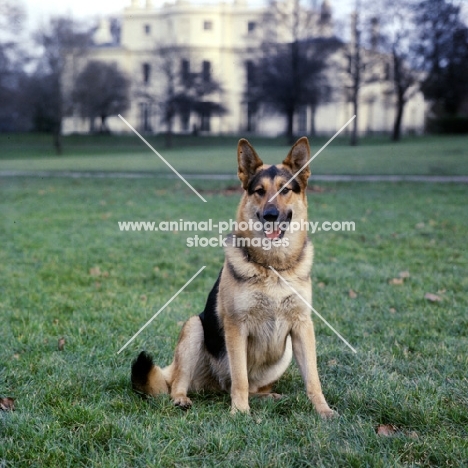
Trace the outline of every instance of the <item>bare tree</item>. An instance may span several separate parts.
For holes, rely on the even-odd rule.
[[[290,1],[271,1],[264,22],[265,28],[262,55],[254,65],[254,76],[247,79],[246,99],[249,103],[266,105],[286,117],[286,135],[292,143],[294,139],[294,117],[302,106],[310,106],[314,109],[331,96],[331,89],[326,74],[329,56],[341,45],[335,37],[317,37],[321,32],[313,29],[318,25],[316,10],[306,7],[298,0]]]
[[[77,55],[81,55],[90,43],[90,32],[80,26],[72,19],[65,17],[53,17],[47,26],[35,33],[36,42],[41,46],[42,52],[35,74],[43,94],[37,96],[36,107],[45,109],[49,121],[55,147],[57,154],[61,154],[62,148],[61,134],[62,130],[62,120],[71,103],[71,93],[64,88],[64,74],[68,61],[73,62]],[[47,101],[42,100],[47,96]]]
[[[349,50],[348,61],[348,70],[351,80],[351,101],[353,109],[353,115],[356,116],[352,123],[352,127],[350,144],[354,146],[358,144],[358,130],[359,108],[359,94],[362,83],[362,76],[365,66],[362,60],[362,37],[360,9],[360,5],[359,0],[356,1],[356,9],[352,17],[352,39]]]
[[[195,72],[190,70],[190,64],[193,59],[187,48],[179,46],[162,46],[155,51],[164,82],[163,88],[156,97],[162,112],[163,121],[166,125],[166,147],[172,146],[172,138],[175,118],[179,116],[183,120],[189,121],[190,115],[194,113],[198,118],[198,122],[195,126],[195,134],[200,130],[209,130],[206,124],[210,116],[226,114],[227,110],[221,99],[223,91],[221,84],[213,75],[210,63],[205,61],[201,69]]]
[[[382,77],[379,71],[382,66],[382,60],[386,61],[388,57],[379,50],[379,20],[373,11],[373,4],[366,0],[356,0],[355,5],[355,9],[351,16],[351,40],[345,51],[346,69],[346,73],[348,77],[348,99],[352,106],[354,116],[356,116],[352,124],[350,143],[353,146],[357,145],[359,141],[358,133],[360,117],[361,104],[361,91],[363,87],[380,81]]]
[[[0,43],[0,101],[2,104],[0,108],[0,131],[11,130],[25,130],[29,128],[29,119],[27,113],[22,105],[23,101],[22,96],[22,90],[26,77],[24,66],[27,62],[27,58],[24,50],[20,47],[18,36],[22,29],[25,16],[25,11],[23,5],[12,0],[0,0],[0,28],[1,32]]]
[[[156,53],[161,64],[160,69],[163,75],[165,81],[163,91],[159,97],[158,102],[162,112],[162,119],[166,126],[166,147],[172,147],[173,141],[174,120],[178,114],[186,114],[190,112],[190,103],[188,98],[183,91],[184,77],[180,68],[182,52],[180,48],[167,46],[158,49]]]
[[[386,62],[389,66],[389,77],[392,81],[395,95],[395,116],[391,138],[394,142],[401,139],[401,129],[404,111],[407,102],[418,90],[417,86],[419,74],[416,68],[414,44],[415,40],[415,29],[412,3],[407,0],[383,0],[380,5],[382,11],[387,12],[379,18],[380,32],[379,37],[384,54],[383,59],[387,61],[387,53],[391,59],[391,63]]]
[[[419,0],[415,6],[416,24],[418,28],[417,51],[421,60],[421,68],[425,71],[426,75],[421,87],[425,97],[433,102],[433,109],[436,113],[454,116],[458,114],[463,104],[468,105],[468,84],[467,80],[468,68],[468,25],[463,21],[460,6],[453,2],[446,0]]]
[[[73,100],[77,105],[82,116],[90,119],[90,131],[94,132],[94,121],[97,116],[101,119],[100,128],[100,133],[109,132],[105,121],[109,116],[116,115],[123,112],[129,108],[129,90],[130,82],[123,72],[121,72],[116,64],[97,61],[90,61],[76,78],[73,94]]]

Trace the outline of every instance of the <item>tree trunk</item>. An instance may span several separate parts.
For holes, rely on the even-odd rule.
[[[401,137],[401,127],[404,108],[404,107],[406,103],[404,97],[403,97],[400,92],[397,99],[397,106],[395,119],[393,129],[392,137],[392,141],[399,141]]]
[[[350,143],[351,146],[357,146],[358,144],[358,112],[359,108],[358,95],[358,91],[356,90],[353,96],[353,115],[357,116],[353,120],[351,136]]]
[[[360,44],[360,38],[361,30],[360,32],[358,12],[356,15],[354,22],[354,43],[353,45],[354,49],[352,58],[353,58],[351,66],[352,82],[353,87],[352,92],[353,115],[355,115],[355,119],[353,121],[353,125],[351,134],[350,145],[355,147],[358,143],[358,122],[359,100],[359,90],[361,82],[361,67]]]
[[[316,125],[315,121],[316,113],[316,107],[317,106],[313,105],[311,107],[311,124],[310,133],[311,137],[315,137],[316,135]]]
[[[165,144],[166,148],[171,148],[173,144],[173,119],[174,118],[170,117],[167,122],[167,130],[165,136]]]
[[[52,132],[53,140],[53,145],[55,149],[55,151],[57,155],[61,155],[63,149],[62,144],[61,125],[61,121],[59,121],[54,123]]]
[[[287,135],[288,143],[293,144],[294,142],[294,109],[292,108],[288,110],[286,115],[287,119]]]
[[[101,116],[101,122],[100,129],[100,133],[105,133],[107,129],[106,124],[106,118],[105,116]]]
[[[58,131],[54,130],[53,135],[53,144],[57,155],[61,155],[62,153],[62,141],[60,131]]]
[[[403,114],[405,103],[405,92],[407,88],[404,83],[405,82],[403,74],[403,62],[401,58],[398,54],[394,45],[392,51],[393,60],[394,84],[396,92],[396,111],[392,135],[392,141],[399,141],[401,136],[401,127]]]

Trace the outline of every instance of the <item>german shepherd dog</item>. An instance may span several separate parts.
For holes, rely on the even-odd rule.
[[[249,412],[249,396],[281,397],[272,392],[273,384],[284,374],[294,354],[305,384],[307,395],[321,417],[325,418],[334,416],[323,395],[317,369],[314,329],[309,310],[288,285],[284,283],[270,267],[274,268],[298,293],[310,303],[312,298],[310,272],[313,259],[313,247],[303,226],[294,232],[285,228],[287,222],[307,220],[306,188],[310,172],[309,165],[270,202],[270,198],[310,159],[310,148],[307,138],[303,137],[296,142],[282,164],[269,166],[264,164],[248,141],[242,138],[238,144],[238,175],[244,191],[237,213],[237,226],[244,226],[228,236],[225,249],[225,262],[217,280],[208,297],[204,311],[200,315],[191,317],[182,328],[172,363],[164,369],[154,365],[152,359],[145,351],[133,362],[131,377],[133,387],[136,391],[155,396],[162,393],[169,393],[175,405],[186,409],[193,404],[186,394],[202,390],[231,391],[231,412]],[[265,226],[260,230],[250,229],[254,221],[257,226]],[[272,243],[269,249],[264,248],[266,238]]]

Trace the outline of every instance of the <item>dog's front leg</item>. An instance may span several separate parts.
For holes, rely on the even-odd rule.
[[[229,362],[231,379],[231,415],[239,411],[249,413],[249,404],[248,400],[249,394],[249,388],[247,366],[247,335],[242,331],[240,323],[231,323],[227,319],[224,324],[225,330],[225,339]]]
[[[299,367],[304,380],[308,397],[321,417],[326,418],[332,417],[336,414],[328,405],[323,394],[317,368],[317,364],[315,338],[314,329],[312,321],[309,317],[307,320],[299,322],[291,329],[291,334],[294,356]]]

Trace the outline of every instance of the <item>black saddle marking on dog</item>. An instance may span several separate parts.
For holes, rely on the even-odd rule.
[[[208,296],[204,311],[199,316],[203,326],[205,347],[211,355],[218,359],[226,354],[226,348],[224,332],[220,324],[216,309],[217,305],[217,298],[219,291],[219,287],[222,270],[221,271],[216,282]]]

